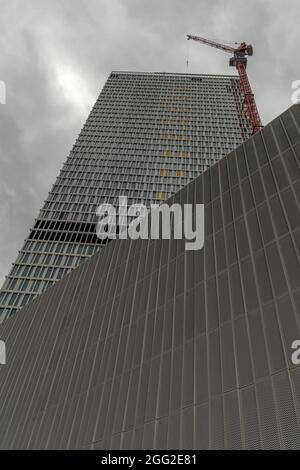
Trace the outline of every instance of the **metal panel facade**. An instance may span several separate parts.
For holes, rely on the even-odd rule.
[[[258,133],[175,194],[168,203],[205,203],[205,241],[203,250],[186,252],[184,240],[115,240],[2,324],[0,328],[0,339],[6,341],[8,364],[0,366],[0,448],[92,448],[97,449],[164,448],[235,449],[300,448],[300,366],[292,363],[292,342],[300,337],[300,213],[300,106],[295,105]]]

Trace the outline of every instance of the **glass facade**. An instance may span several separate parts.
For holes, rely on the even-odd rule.
[[[112,72],[107,81],[34,224],[0,292],[0,321],[11,315],[94,253],[102,245],[96,234],[96,209],[99,204],[110,203],[118,206],[118,196],[124,195],[128,197],[128,204],[143,203],[148,206],[152,203],[160,203],[234,149],[250,135],[250,129],[246,117],[241,114],[243,100],[238,77],[226,76],[156,73]]]

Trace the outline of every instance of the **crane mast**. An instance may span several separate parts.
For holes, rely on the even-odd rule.
[[[242,42],[239,46],[235,48],[207,39],[189,34],[187,37],[188,40],[193,40],[233,54],[229,61],[229,66],[236,66],[240,80],[240,84],[244,97],[243,111],[244,111],[250,124],[253,135],[263,127],[261,121],[249,80],[246,69],[247,65],[247,56],[253,56],[253,50],[252,46]]]

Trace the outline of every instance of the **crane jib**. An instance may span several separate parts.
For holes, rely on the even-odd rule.
[[[243,41],[237,48],[233,48],[224,44],[197,36],[191,35],[187,35],[187,40],[191,39],[210,46],[224,51],[233,53],[233,57],[230,58],[229,63],[230,66],[235,66],[239,75],[241,88],[244,94],[245,98],[243,109],[246,113],[253,134],[260,130],[263,127],[260,118],[253,93],[252,92],[246,70],[247,64],[247,56],[253,56],[253,49],[252,45],[248,45]]]

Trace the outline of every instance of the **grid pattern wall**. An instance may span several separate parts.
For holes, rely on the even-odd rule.
[[[300,106],[294,106],[264,129],[173,196],[169,203],[205,203],[205,241],[203,250],[186,252],[183,240],[115,240],[0,326],[0,337],[7,342],[7,365],[0,367],[0,447],[5,448],[192,448],[209,449],[300,448],[300,367],[291,363],[291,343],[300,337],[300,219],[299,215],[300,199]]]
[[[118,196],[127,195],[129,204],[137,202],[149,205],[166,199],[242,142],[251,133],[246,118],[240,116],[243,101],[238,78],[233,76],[222,76],[148,73],[112,72],[58,177],[3,286],[0,296],[0,321],[9,316],[94,253],[101,246],[95,232],[96,207],[103,202],[118,205]]]

